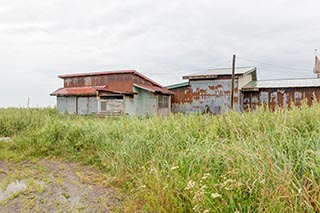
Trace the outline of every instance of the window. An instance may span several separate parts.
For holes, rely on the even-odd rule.
[[[124,109],[124,96],[120,95],[122,96],[101,96],[100,99],[100,107],[99,112],[102,113],[123,113]]]
[[[107,102],[102,100],[100,102],[100,106],[101,112],[106,112],[107,110]]]
[[[168,108],[169,106],[169,96],[163,95],[159,95],[158,98],[158,107],[161,108]]]

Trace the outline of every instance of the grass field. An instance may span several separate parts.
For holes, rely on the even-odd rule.
[[[123,209],[128,212],[136,211],[147,212],[295,212],[320,212],[320,105],[315,105],[311,108],[305,107],[293,109],[289,111],[281,110],[274,112],[261,110],[251,113],[241,113],[231,112],[219,116],[197,115],[173,115],[169,117],[136,118],[120,117],[108,117],[104,118],[58,115],[55,109],[0,109],[0,137],[12,137],[12,143],[0,143],[0,159],[16,161],[54,156],[69,161],[76,161],[102,169],[112,180],[111,184],[116,187],[120,187],[126,196]]]

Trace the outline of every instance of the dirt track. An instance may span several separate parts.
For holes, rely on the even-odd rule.
[[[36,162],[26,161],[18,163],[14,163],[0,160],[0,212],[121,212],[120,200],[116,190],[109,186],[109,181],[106,176],[96,171],[92,168],[72,163],[62,162],[54,159],[48,160],[44,159]]]

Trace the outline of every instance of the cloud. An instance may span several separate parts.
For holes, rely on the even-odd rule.
[[[119,69],[136,69],[157,81],[165,85],[182,81],[182,75],[218,66],[230,66],[232,54],[238,54],[237,65],[242,66],[257,66],[260,79],[266,78],[313,77],[312,70],[314,55],[313,49],[317,48],[320,31],[318,10],[320,3],[314,0],[307,1],[287,0],[227,0],[223,1],[167,0],[154,1],[140,0],[135,1],[99,0],[84,1],[80,0],[52,0],[42,1],[0,0],[0,58],[1,73],[4,79],[0,93],[0,106],[16,106],[25,104],[27,97],[31,97],[31,103],[39,106],[55,104],[55,99],[47,95],[62,85],[62,81],[56,77],[58,74]],[[270,66],[252,61],[282,66]],[[286,69],[282,67],[290,67],[296,69]]]

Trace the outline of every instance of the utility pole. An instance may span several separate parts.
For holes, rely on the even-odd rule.
[[[30,101],[30,97],[28,97],[27,106],[28,110],[29,109]]]
[[[233,110],[233,106],[234,94],[234,87],[235,71],[235,64],[236,56],[234,53],[232,63],[232,73],[231,88],[231,105],[230,105],[232,110]]]

